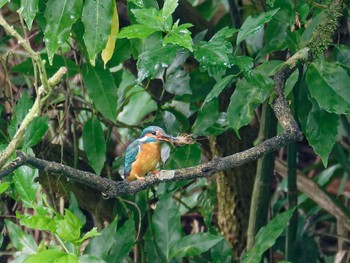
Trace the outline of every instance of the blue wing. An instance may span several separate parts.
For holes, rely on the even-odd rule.
[[[136,157],[140,149],[141,143],[138,141],[140,140],[136,140],[130,144],[127,148],[125,153],[124,170],[124,177],[128,176],[130,174],[131,168],[132,163],[136,160]]]

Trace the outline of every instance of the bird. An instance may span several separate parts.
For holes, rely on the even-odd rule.
[[[124,166],[124,174],[123,178],[127,181],[141,180],[145,179],[144,176],[149,172],[156,174],[160,173],[156,169],[157,164],[162,162],[161,157],[161,142],[170,142],[174,137],[169,135],[161,128],[157,126],[150,126],[142,130],[141,137],[132,142],[127,148],[125,153]]]

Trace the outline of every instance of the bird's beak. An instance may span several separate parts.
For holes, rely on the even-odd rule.
[[[156,136],[158,140],[170,142],[172,140],[172,136],[169,135],[164,133],[165,134],[161,134]]]

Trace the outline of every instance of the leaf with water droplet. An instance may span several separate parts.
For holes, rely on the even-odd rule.
[[[278,12],[279,8],[277,8],[261,14],[257,17],[253,18],[254,17],[250,16],[247,17],[242,25],[237,37],[237,46],[240,43],[255,32],[259,30],[262,26],[264,24],[270,21],[274,15]]]
[[[114,11],[114,2],[110,0],[87,0],[84,4],[83,10],[82,21],[85,27],[85,31],[83,37],[87,50],[90,62],[94,67],[96,55],[106,47],[107,41],[109,36],[111,32],[112,18]]]
[[[49,0],[46,7],[45,12],[45,17],[47,24],[44,33],[44,41],[46,45],[50,66],[52,63],[53,57],[59,47],[62,43],[68,39],[73,24],[81,15],[81,13],[83,2],[82,0]],[[71,16],[74,16],[75,20],[71,20]]]
[[[28,29],[31,30],[33,21],[39,9],[39,0],[22,0],[21,3],[20,9],[18,11],[22,16],[27,25]]]

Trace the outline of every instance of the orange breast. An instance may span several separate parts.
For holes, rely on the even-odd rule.
[[[132,164],[130,174],[127,178],[130,181],[137,179],[137,177],[144,177],[146,173],[155,170],[155,169],[161,158],[161,150],[160,143],[158,142],[151,142],[153,143],[148,143],[144,144],[141,146],[141,150],[136,159],[134,163]]]

